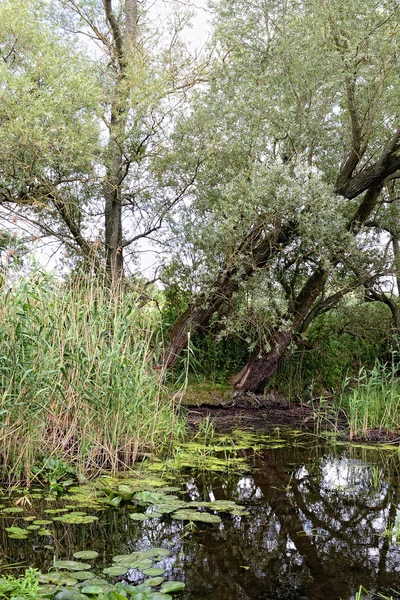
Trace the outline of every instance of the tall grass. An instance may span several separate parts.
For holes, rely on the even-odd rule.
[[[348,391],[343,394],[341,401],[341,408],[346,413],[350,429],[350,439],[358,435],[365,435],[370,429],[379,429],[387,431],[398,431],[400,427],[400,382],[395,364],[383,364],[377,361],[372,370],[368,371],[362,367],[359,372],[358,378],[354,381]],[[345,387],[349,385],[349,379],[344,383]]]
[[[73,462],[82,473],[105,467],[113,471],[133,464],[141,451],[160,451],[182,433],[183,426],[177,419],[173,397],[165,395],[156,372],[152,368],[154,357],[154,332],[159,326],[157,313],[148,307],[140,308],[137,293],[114,294],[98,281],[79,281],[73,285],[59,282],[47,275],[39,274],[19,282],[16,287],[0,294],[0,452],[3,471],[10,479],[29,478],[33,465],[43,457],[54,456]]]

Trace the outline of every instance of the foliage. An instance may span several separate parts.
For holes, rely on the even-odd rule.
[[[268,388],[276,388],[283,392],[289,399],[298,398],[309,399],[327,395],[339,400],[343,391],[346,378],[356,377],[361,364],[367,369],[372,368],[377,358],[384,361],[390,356],[394,341],[391,333],[389,309],[381,303],[361,303],[357,297],[352,297],[333,310],[317,318],[312,324],[307,333],[300,337],[291,353],[282,359],[277,373],[268,383]]]
[[[32,474],[34,474],[40,479],[49,483],[50,493],[61,493],[76,480],[76,473],[74,467],[69,463],[54,457],[43,458],[42,466],[38,466],[34,465],[32,468]]]
[[[28,599],[37,598],[37,592],[38,594],[40,572],[36,569],[30,567],[25,572],[24,577],[2,576],[0,579],[0,597],[5,598],[11,598]]]
[[[65,463],[72,463],[77,472],[85,472],[105,466],[113,469],[133,464],[139,450],[146,448],[157,451],[168,446],[183,431],[174,412],[174,397],[167,399],[152,367],[157,348],[154,344],[153,330],[158,328],[157,312],[148,307],[140,307],[140,296],[136,291],[116,295],[98,281],[89,279],[69,285],[59,282],[50,276],[37,273],[0,295],[0,341],[1,444],[4,474],[29,477],[33,467],[45,457],[50,457],[44,465],[48,475],[57,478],[64,470]]]
[[[344,390],[341,406],[347,417],[350,428],[350,439],[358,435],[364,435],[371,429],[378,429],[388,431],[397,431],[400,426],[400,385],[398,379],[398,369],[395,361],[391,364],[377,362],[370,372],[363,367],[359,371],[358,377],[352,382],[347,381],[343,383],[350,383],[349,391]]]

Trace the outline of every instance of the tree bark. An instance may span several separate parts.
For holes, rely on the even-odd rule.
[[[242,392],[250,391],[255,392],[262,390],[266,382],[276,371],[280,360],[286,351],[298,327],[306,316],[315,300],[323,290],[327,275],[327,272],[323,269],[319,269],[309,277],[296,299],[293,310],[293,317],[291,327],[281,331],[278,327],[272,332],[270,340],[270,350],[263,354],[262,350],[255,352],[241,372],[236,378],[235,383],[235,390]]]
[[[103,0],[105,15],[109,26],[112,39],[112,58],[115,75],[114,89],[111,104],[111,116],[109,130],[109,139],[107,149],[107,162],[106,177],[103,187],[103,192],[105,203],[105,249],[106,271],[111,283],[115,287],[121,283],[124,274],[123,261],[122,205],[121,196],[121,186],[126,175],[125,162],[123,151],[123,141],[128,117],[130,89],[126,81],[127,61],[136,43],[137,27],[137,0],[126,0],[125,5],[126,24],[124,33],[113,11],[111,0]]]

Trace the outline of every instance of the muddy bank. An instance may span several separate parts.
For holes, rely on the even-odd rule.
[[[297,401],[290,401],[282,394],[276,391],[271,391],[264,395],[258,395],[252,394],[233,397],[232,391],[215,389],[206,394],[205,390],[191,390],[181,398],[189,425],[195,427],[207,417],[212,420],[214,427],[216,431],[226,431],[238,428],[259,431],[270,427],[283,425],[297,427],[304,427],[317,431],[338,429],[342,438],[353,442],[382,443],[398,444],[400,440],[400,432],[387,431],[380,429],[372,429],[361,435],[355,436],[350,440],[348,434],[348,424],[343,415],[337,421],[337,414],[330,419],[325,406],[323,414],[316,409],[316,405],[310,403]]]
[[[235,428],[241,428],[261,430],[269,426],[289,425],[314,427],[313,409],[307,403],[291,402],[281,394],[273,392],[266,395],[238,396],[232,399],[220,398],[219,403],[215,393],[210,402],[204,401],[194,404],[193,399],[182,398],[182,404],[185,408],[187,419],[190,425],[196,426],[207,417],[211,419],[217,431],[223,431]]]

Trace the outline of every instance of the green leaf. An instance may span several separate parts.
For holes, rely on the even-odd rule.
[[[168,582],[164,582],[161,586],[161,590],[159,590],[163,593],[167,593],[171,592],[171,593],[183,590],[185,586],[185,582],[173,581],[166,581]]]

